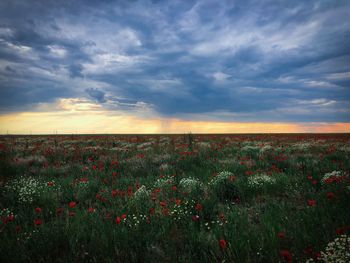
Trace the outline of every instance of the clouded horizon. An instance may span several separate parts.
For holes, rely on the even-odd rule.
[[[59,1],[43,0],[5,0],[0,3],[0,133],[49,133],[54,130],[68,133],[105,132],[125,133],[168,132],[291,132],[350,132],[350,2],[346,0],[332,1],[276,1],[272,0],[218,1],[161,1],[63,0]]]

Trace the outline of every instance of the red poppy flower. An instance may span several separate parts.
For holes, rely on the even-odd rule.
[[[308,247],[304,249],[304,253],[308,255],[314,254],[313,253],[313,247],[312,246],[308,246]]]
[[[193,215],[192,217],[192,221],[196,222],[199,221],[200,217],[197,215]]]
[[[202,205],[199,203],[198,202],[195,206],[195,210],[197,211],[201,211],[202,209]]]
[[[292,263],[292,256],[290,252],[291,251],[285,250],[281,250],[280,253],[281,256],[286,262],[291,263]]]
[[[335,194],[332,192],[328,192],[327,194],[327,198],[330,200],[334,198]]]
[[[149,212],[150,214],[154,214],[155,212],[155,208],[151,207],[153,208],[150,208]]]
[[[121,218],[124,219],[128,216],[126,214],[122,214]]]
[[[160,206],[165,207],[166,206],[166,202],[162,201],[160,202]]]
[[[169,215],[169,212],[168,208],[164,207],[162,209],[162,214],[165,216]]]
[[[219,217],[221,221],[226,221],[226,219],[224,213],[220,213]]]
[[[95,212],[95,209],[93,207],[89,207],[88,210],[89,213],[91,213]]]
[[[122,220],[120,220],[122,219],[118,216],[115,221],[117,223],[115,224],[120,224]]]
[[[338,228],[337,227],[336,232],[338,235],[343,235],[345,233],[345,229],[343,228]]]
[[[76,202],[73,201],[69,203],[69,207],[72,208],[74,208],[76,206]]]
[[[10,222],[14,221],[15,218],[13,214],[10,214],[9,216],[8,214],[7,221]]]
[[[112,190],[112,197],[114,197],[120,192],[118,190]]]
[[[284,239],[285,237],[285,232],[278,232],[277,235],[280,239]]]
[[[310,199],[307,201],[308,206],[312,206],[310,207],[315,206],[316,206],[316,200]]]
[[[133,187],[132,186],[128,186],[128,194],[130,197],[133,193]]]
[[[42,211],[42,209],[38,207],[36,207],[35,210],[36,213],[41,213]]]
[[[47,186],[51,186],[49,187],[54,186],[54,182],[47,182]]]
[[[249,176],[253,174],[253,172],[249,170],[250,171],[246,171],[245,173],[248,177]]]
[[[34,222],[35,225],[38,226],[42,224],[42,220],[40,219],[35,219]]]
[[[229,180],[233,182],[235,181],[237,177],[235,176],[231,176],[230,175]]]
[[[175,201],[176,205],[180,205],[182,201],[180,199],[176,199]]]
[[[172,190],[175,191],[177,190],[177,187],[176,186],[172,186]]]
[[[15,229],[17,233],[21,232],[22,228],[20,225],[16,225]]]
[[[62,214],[63,210],[63,208],[57,208],[56,211],[57,216],[58,215]]]
[[[77,214],[74,212],[70,211],[69,214],[70,217],[73,217]]]
[[[223,250],[227,248],[227,241],[225,239],[221,239],[219,240],[219,244],[221,248],[222,250],[223,248]]]

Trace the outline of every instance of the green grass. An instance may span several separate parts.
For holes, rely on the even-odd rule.
[[[350,222],[349,184],[350,156],[350,135],[189,135],[123,136],[4,136],[0,138],[0,204],[2,221],[0,227],[0,262],[9,262],[285,262],[289,261],[281,256],[281,251],[289,250],[294,262],[303,262],[313,257],[342,232],[348,233]],[[340,171],[342,175],[338,182],[322,183],[323,175],[333,171]],[[192,183],[185,187],[180,183],[182,178],[193,178]],[[145,185],[145,192],[140,196],[136,190]],[[224,171],[230,172],[220,180],[218,174]],[[315,200],[315,206],[308,205],[308,200]],[[220,240],[225,240],[227,245],[220,247]],[[35,225],[35,219],[40,219],[43,224]],[[70,207],[70,202],[76,202],[76,207]],[[42,209],[40,213],[34,210],[38,207]],[[255,184],[250,182],[262,180]],[[282,232],[284,237],[277,236]]]

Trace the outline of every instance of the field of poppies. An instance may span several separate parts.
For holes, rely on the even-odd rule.
[[[185,134],[181,135],[70,135],[42,136],[0,136],[0,262],[350,262],[350,134],[224,135],[204,135]]]

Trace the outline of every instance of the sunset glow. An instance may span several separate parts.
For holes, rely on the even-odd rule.
[[[163,133],[268,133],[342,133],[350,131],[350,123],[282,123],[284,122],[271,123],[231,122],[197,121],[189,121],[177,119],[164,118],[152,119],[144,119],[129,115],[111,115],[103,111],[79,113],[65,111],[61,112],[49,112],[43,113],[33,112],[29,112],[0,116],[0,130],[2,134],[53,134],[57,133],[64,134],[75,134],[79,133],[92,134],[96,133],[137,134],[143,134],[148,133],[152,134]]]

